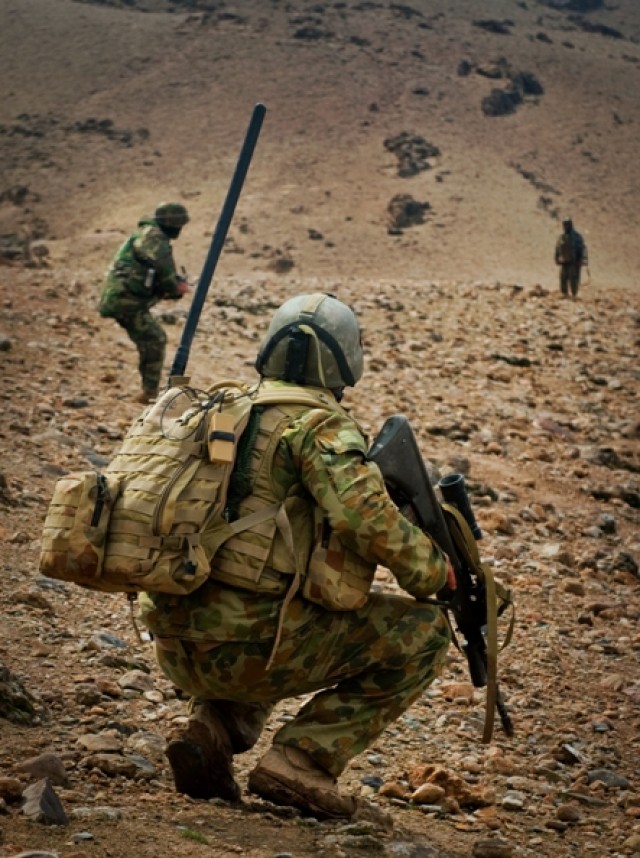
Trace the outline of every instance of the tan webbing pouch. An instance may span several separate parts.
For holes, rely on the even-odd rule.
[[[43,528],[39,569],[42,574],[52,578],[101,589],[106,540],[112,510],[119,492],[119,480],[110,474],[103,475],[95,471],[70,473],[56,482]]]

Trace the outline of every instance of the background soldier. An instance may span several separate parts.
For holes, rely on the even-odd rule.
[[[167,338],[165,332],[149,311],[160,299],[180,299],[188,289],[186,279],[177,274],[170,241],[176,239],[189,219],[186,207],[177,203],[161,203],[156,209],[153,217],[144,218],[139,221],[137,229],[119,248],[109,269],[100,302],[99,311],[102,317],[113,318],[124,328],[138,350],[142,390],[137,400],[146,403],[157,396],[163,367]]]
[[[168,679],[192,697],[188,727],[174,735],[166,748],[177,790],[196,798],[238,800],[240,791],[233,774],[232,758],[254,746],[276,701],[315,692],[293,719],[277,730],[272,745],[249,776],[249,791],[277,804],[294,806],[316,818],[351,817],[361,810],[363,802],[338,792],[337,781],[350,759],[364,750],[415,701],[440,671],[450,640],[449,626],[440,607],[418,601],[456,582],[451,564],[430,539],[401,514],[390,498],[377,465],[366,459],[367,441],[356,421],[339,405],[345,386],[355,385],[363,373],[363,355],[358,321],[349,307],[332,297],[318,293],[288,299],[274,315],[256,361],[261,386],[286,394],[282,404],[255,407],[239,446],[236,465],[227,499],[236,498],[230,522],[251,514],[254,523],[230,539],[214,554],[211,577],[192,595],[176,597],[151,592],[141,597],[142,619],[154,635],[157,659]],[[378,562],[392,571],[402,588],[414,598],[369,591]],[[299,402],[314,395],[324,407]],[[275,507],[271,522],[260,514]]]
[[[580,283],[581,267],[587,264],[587,250],[582,236],[574,230],[572,220],[567,218],[562,221],[563,232],[557,240],[555,251],[555,261],[560,267],[560,288],[563,296],[568,296],[569,289],[573,298],[577,296]]]

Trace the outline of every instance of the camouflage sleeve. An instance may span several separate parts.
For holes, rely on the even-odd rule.
[[[155,271],[153,291],[157,298],[181,298],[177,288],[179,279],[177,275],[170,240],[157,228],[152,228],[143,230],[134,242],[134,250],[136,257],[144,264],[146,264]]]
[[[445,584],[446,564],[444,556],[429,538],[400,513],[388,494],[378,466],[366,460],[366,441],[355,422],[343,414],[311,411],[285,436],[303,484],[326,513],[329,523],[344,545],[368,561],[383,565],[392,571],[401,587],[416,598],[423,598],[437,592]]]

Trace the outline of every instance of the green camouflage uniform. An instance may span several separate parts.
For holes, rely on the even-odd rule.
[[[115,319],[125,330],[136,346],[139,354],[139,369],[144,390],[156,391],[159,386],[164,361],[167,338],[165,332],[149,311],[151,307],[161,299],[177,299],[181,297],[178,287],[181,278],[177,275],[170,240],[152,217],[139,221],[138,228],[119,248],[109,269],[100,302],[99,311],[102,317]]]
[[[300,406],[279,440],[272,473],[274,487],[281,496],[296,493],[322,509],[344,546],[370,562],[384,565],[393,572],[400,586],[415,598],[371,592],[365,607],[350,611],[328,611],[296,594],[283,612],[283,596],[232,588],[210,578],[200,589],[185,598],[145,593],[141,598],[141,618],[154,635],[159,666],[173,683],[194,698],[213,701],[223,717],[231,718],[230,733],[253,736],[249,742],[235,742],[234,751],[245,750],[256,738],[276,701],[304,694],[317,692],[277,734],[275,742],[296,746],[309,754],[324,769],[336,776],[421,694],[438,673],[451,639],[444,613],[437,607],[417,601],[435,593],[445,584],[446,560],[433,543],[398,511],[388,495],[378,466],[365,460],[366,440],[356,423],[347,414]],[[279,623],[282,631],[276,650],[272,652]]]

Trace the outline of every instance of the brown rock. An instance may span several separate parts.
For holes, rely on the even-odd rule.
[[[38,779],[47,778],[51,784],[67,787],[69,780],[67,772],[60,758],[51,752],[46,752],[38,756],[31,758],[17,765],[16,768],[27,773],[32,777]]]
[[[408,779],[411,786],[416,790],[424,784],[435,784],[443,789],[447,797],[456,800],[461,807],[480,807],[492,804],[496,798],[490,790],[470,787],[462,778],[440,767],[429,765],[412,768],[408,774]]]
[[[407,787],[396,781],[389,781],[382,785],[379,790],[379,795],[380,795],[392,798],[404,799],[408,799],[410,793]]]
[[[514,854],[514,848],[508,841],[496,838],[494,838],[478,841],[474,844],[472,851],[473,858],[511,858]]]
[[[0,777],[0,797],[1,797],[8,802],[15,802],[21,799],[24,785],[18,778],[6,777]]]
[[[577,823],[582,819],[582,815],[578,807],[574,804],[563,804],[557,807],[556,815],[559,820],[569,823]]]
[[[425,783],[420,786],[411,794],[410,799],[417,804],[437,804],[445,795],[445,789],[435,784],[429,783]]]

